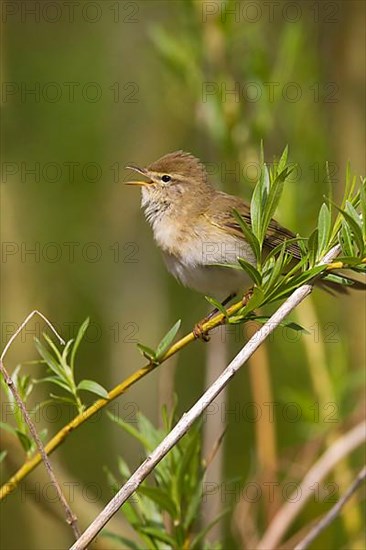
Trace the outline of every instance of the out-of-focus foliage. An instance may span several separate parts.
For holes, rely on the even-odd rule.
[[[2,3],[15,8],[3,18],[5,54],[3,74],[7,92],[3,94],[2,128],[8,139],[3,147],[2,198],[3,263],[2,268],[2,345],[34,306],[43,311],[58,327],[66,340],[75,339],[80,325],[88,315],[91,320],[78,354],[81,375],[110,388],[143,364],[135,345],[139,342],[159,342],[162,334],[180,318],[185,332],[207,312],[204,298],[180,286],[167,275],[140,211],[138,196],[121,184],[126,163],[146,164],[167,152],[181,148],[192,151],[207,164],[211,178],[226,190],[249,198],[258,176],[260,141],[265,140],[267,165],[290,143],[290,162],[299,166],[289,177],[276,218],[295,232],[307,236],[317,224],[317,215],[332,183],[335,204],[341,204],[347,159],[355,173],[364,173],[364,5],[360,2],[296,2],[296,19],[284,2],[275,7],[272,19],[264,3],[258,16],[245,10],[245,2],[167,2],[96,2],[101,14],[92,22],[93,13],[79,5],[69,17],[66,3],[60,3],[61,17],[52,22],[52,14],[41,10],[38,18],[29,12],[38,2]],[[228,410],[217,412],[217,423],[228,422],[225,450],[224,480],[240,479],[240,483],[217,488],[225,505],[232,503],[237,508],[234,520],[225,524],[224,547],[251,547],[283,499],[287,481],[300,481],[303,472],[335,437],[363,415],[362,369],[364,365],[364,297],[354,294],[338,299],[315,290],[313,301],[298,310],[295,321],[311,334],[278,330],[268,347],[272,408],[258,400],[256,419],[246,413],[261,376],[242,371],[230,388]],[[99,465],[120,454],[130,465],[138,460],[139,451],[122,432],[101,416],[69,439],[57,454],[83,503],[76,511],[85,525],[96,515],[93,507],[111,498]],[[33,484],[8,497],[3,507],[2,543],[5,548],[51,548],[57,538],[59,548],[72,542],[66,525],[43,512],[56,510],[44,487]],[[153,421],[158,415],[158,395],[167,372],[157,370],[111,408],[112,412],[134,425],[137,410]],[[202,391],[205,347],[196,343],[179,356],[174,384],[183,412]],[[313,547],[360,547],[360,506],[355,506],[321,536]],[[43,327],[37,321],[11,349],[6,361],[9,367],[37,357],[33,344],[34,336],[41,338]],[[289,536],[329,508],[326,485],[299,517]],[[340,493],[363,459],[359,452],[330,479]],[[221,333],[232,355],[248,335],[237,325]],[[19,466],[18,457],[24,453],[18,447],[10,449],[1,464],[3,480]],[[241,490],[250,479],[262,489],[262,498],[249,506]],[[46,399],[51,388],[42,384],[34,387],[27,399],[30,409]],[[53,430],[67,423],[75,408],[59,404]],[[342,234],[343,255],[350,256],[349,231],[357,231],[350,221]],[[41,433],[49,421],[47,406],[38,416],[37,427]],[[3,408],[4,420],[22,432],[10,408]],[[274,483],[274,501],[265,498],[267,483]],[[242,517],[251,519],[252,532],[244,532]],[[275,438],[274,454],[260,445]],[[295,403],[296,422],[288,416],[289,403]],[[266,456],[268,461],[257,470],[259,456]],[[17,376],[30,377],[25,365]],[[82,491],[92,483],[94,495]],[[39,365],[38,375],[43,377],[45,365]],[[321,220],[328,220],[324,206]],[[342,206],[352,216],[350,206]]]

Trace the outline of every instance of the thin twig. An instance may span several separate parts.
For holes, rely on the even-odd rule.
[[[289,527],[311,496],[314,496],[314,489],[329,473],[339,461],[349,454],[366,440],[366,422],[362,421],[343,436],[339,437],[324,453],[310,469],[304,478],[301,484],[297,487],[292,495],[288,497],[288,501],[281,507],[273,519],[257,546],[257,550],[270,550],[278,548],[283,537]]]
[[[65,341],[63,339],[56,330],[51,323],[42,313],[37,310],[33,310],[24,320],[22,323],[10,338],[5,346],[3,352],[1,353],[0,360],[4,361],[5,356],[12,343],[17,337],[22,330],[30,320],[33,316],[37,315],[41,317],[44,321],[54,333],[62,345],[65,345]]]
[[[108,399],[100,399],[96,401],[84,411],[75,417],[55,434],[51,440],[46,444],[45,449],[48,455],[61,445],[68,435],[104,408],[112,401],[126,392],[132,386],[171,357],[196,340],[194,332],[190,332],[172,345],[158,364],[150,363],[139,369],[116,386],[108,393]],[[42,459],[40,453],[36,453],[35,455],[28,459],[8,481],[1,486],[0,491],[0,500],[2,500],[16,489],[20,482],[24,478],[35,469]],[[203,332],[208,333],[215,328],[226,323],[226,316],[220,313],[202,325]],[[227,317],[230,317],[238,312],[243,306],[242,299],[227,309]],[[327,270],[339,269],[341,267],[346,267],[348,266],[338,261],[337,263],[328,265]]]
[[[356,478],[344,494],[329,511],[309,532],[296,546],[294,550],[305,550],[322,531],[336,519],[342,508],[366,479],[366,465],[359,473]]]
[[[4,365],[3,360],[11,344],[32,317],[37,314],[45,321],[59,339],[62,344],[64,344],[63,340],[45,316],[36,310],[33,310],[27,317],[10,339],[6,345],[0,357],[0,370],[8,387],[13,395],[16,402],[21,412],[38,449],[52,483],[54,486],[60,501],[65,510],[66,518],[67,523],[72,527],[76,540],[80,535],[80,531],[77,522],[77,518],[72,511],[64,495],[56,477],[42,442],[26,408],[25,404],[21,398],[13,381],[6,369]]]
[[[171,346],[158,364],[150,363],[139,369],[116,386],[108,393],[108,399],[100,399],[96,401],[84,411],[75,417],[58,432],[54,435],[52,439],[46,444],[45,449],[48,455],[52,453],[67,437],[69,434],[97,413],[115,399],[123,394],[132,386],[171,357],[176,354],[185,347],[196,340],[193,330]],[[32,472],[41,461],[41,455],[38,453],[26,461],[18,470],[0,489],[0,501],[14,491],[22,479]],[[206,333],[226,322],[226,316],[220,313],[202,325],[202,330]],[[243,302],[242,299],[226,310],[229,317],[239,311],[243,306]]]
[[[292,310],[312,292],[312,284],[308,283],[295,290],[291,296],[285,301],[271,317],[255,334],[241,350],[228,366],[188,412],[184,414],[172,430],[136,470],[126,483],[110,501],[103,510],[74,544],[70,550],[84,550],[87,546],[133,493],[154,468],[178,442],[202,413],[229,382],[248,359]],[[328,263],[334,259],[341,248],[337,245],[325,256],[322,263]]]

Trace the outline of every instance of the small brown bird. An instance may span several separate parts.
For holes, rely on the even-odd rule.
[[[189,153],[178,151],[165,155],[145,168],[130,165],[126,167],[145,176],[147,181],[131,181],[126,184],[142,186],[142,205],[147,220],[152,227],[155,241],[162,251],[167,268],[182,284],[203,293],[222,298],[247,288],[252,282],[244,270],[228,269],[217,264],[236,264],[238,256],[255,265],[255,259],[251,248],[247,242],[233,213],[235,208],[250,225],[250,207],[243,199],[217,190],[210,184],[205,167],[199,160]],[[286,240],[296,236],[272,219],[269,225],[264,243],[265,248],[269,250]],[[297,243],[290,243],[287,250],[296,258],[300,258],[300,251]]]
[[[183,285],[220,299],[227,297],[225,303],[239,291],[247,289],[253,283],[244,270],[228,269],[220,264],[235,264],[239,256],[255,266],[255,257],[233,213],[234,209],[250,224],[250,207],[243,199],[215,189],[208,180],[207,172],[201,161],[189,153],[177,150],[162,157],[145,168],[130,165],[125,167],[145,176],[147,181],[131,181],[126,184],[142,186],[142,205],[145,215],[153,230],[154,239],[162,251],[167,268]],[[294,238],[295,234],[272,219],[269,224],[264,242],[264,252],[269,251],[286,240]],[[348,288],[331,281],[321,280],[316,283],[329,291],[347,292]],[[297,243],[292,242],[287,245],[287,250],[295,260],[301,258],[300,250]],[[346,277],[353,288],[365,290],[365,284]]]

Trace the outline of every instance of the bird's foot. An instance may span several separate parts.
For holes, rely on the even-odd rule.
[[[202,321],[197,323],[194,327],[192,332],[193,332],[195,338],[197,339],[201,339],[202,341],[207,342],[210,340],[210,336],[204,331],[203,326],[203,321],[204,323],[206,319],[205,319]]]
[[[242,304],[244,307],[246,306],[253,295],[253,288],[250,288],[244,295],[242,299]]]

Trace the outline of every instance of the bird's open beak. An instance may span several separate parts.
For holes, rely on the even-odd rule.
[[[131,181],[123,182],[127,185],[142,186],[147,186],[153,183],[150,178],[150,181]],[[140,168],[134,165],[129,165],[124,168],[129,169],[135,171],[147,177],[149,177],[146,172],[147,172],[145,168]]]

